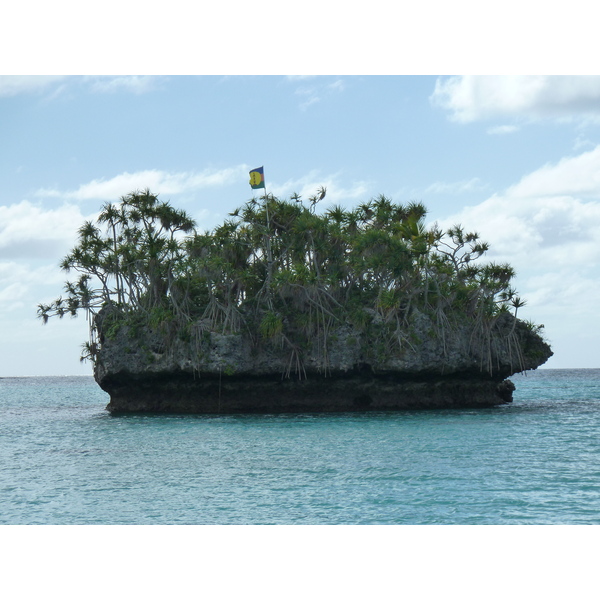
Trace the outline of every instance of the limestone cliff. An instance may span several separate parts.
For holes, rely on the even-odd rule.
[[[339,327],[301,352],[282,341],[254,341],[242,334],[224,334],[204,332],[193,339],[174,336],[166,343],[164,333],[148,329],[132,330],[127,324],[103,336],[95,363],[95,380],[110,395],[109,412],[233,413],[238,412],[310,412],[460,407],[486,407],[511,402],[514,385],[506,378],[515,373],[536,368],[553,355],[549,345],[525,323],[505,312],[486,330],[477,330],[468,322],[453,329],[452,335],[440,336],[427,315],[414,310],[408,335],[385,347],[375,344],[372,330],[360,331],[348,325]]]

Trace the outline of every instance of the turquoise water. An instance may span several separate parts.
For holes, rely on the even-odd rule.
[[[143,416],[112,417],[104,409],[109,399],[90,378],[0,378],[0,524],[600,524],[600,369],[580,370],[542,370],[513,378],[517,386],[513,404],[492,409],[331,415]]]

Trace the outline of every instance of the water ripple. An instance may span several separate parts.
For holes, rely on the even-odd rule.
[[[0,426],[0,524],[368,524],[600,524],[600,444],[596,435],[600,424],[600,370],[544,371],[516,378],[515,404],[499,409],[326,415],[142,416],[112,417],[102,409],[108,400],[90,378],[41,378],[0,380],[0,399],[3,417]]]

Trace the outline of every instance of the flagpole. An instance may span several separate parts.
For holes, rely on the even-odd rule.
[[[271,240],[270,223],[268,203],[268,197],[266,185],[266,180],[264,179],[264,191],[265,189],[264,201],[266,214],[267,226],[267,259],[268,263],[267,278],[267,291],[270,292],[272,276],[273,265],[273,261],[271,245]],[[268,297],[270,302],[270,293]],[[263,172],[263,179],[264,175],[264,170]]]
[[[266,215],[266,224],[267,228],[266,235],[267,265],[267,279],[265,283],[268,292],[270,291],[273,267],[273,261],[271,245],[270,218],[268,204],[268,196],[264,174],[264,167],[261,167],[250,172],[251,177],[250,184],[254,188],[252,175],[256,172],[260,173],[262,176],[262,180],[264,191],[264,204]],[[268,297],[269,306],[272,308],[271,304],[270,293],[268,293]]]
[[[270,233],[270,223],[268,203],[268,195],[266,185],[266,179],[263,179],[264,183],[264,201],[266,214],[267,228],[267,244],[268,258],[269,262],[273,262],[272,261],[270,242],[271,238]],[[264,170],[263,175],[264,177]]]

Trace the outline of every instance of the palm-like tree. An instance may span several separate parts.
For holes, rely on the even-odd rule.
[[[455,327],[468,322],[487,335],[497,315],[512,305],[516,313],[524,303],[510,286],[515,273],[509,265],[481,265],[476,262],[489,248],[478,236],[457,225],[446,232],[425,226],[426,207],[421,203],[397,204],[383,195],[350,211],[337,204],[318,214],[316,209],[327,193],[323,187],[304,205],[296,194],[289,202],[270,196],[248,201],[211,232],[198,233],[190,217],[146,190],[124,195],[118,204],[105,203],[96,222],[85,222],[79,231],[78,245],[61,261],[62,270],[78,272],[78,280],[66,283],[66,297],[38,308],[41,319],[86,311],[94,335],[109,323],[136,321],[164,331],[244,332],[256,343],[279,343],[287,347],[300,371],[303,351],[317,344],[326,359],[330,335],[335,327],[348,322],[395,346],[408,343],[413,312],[429,314],[438,336],[447,337]],[[92,357],[99,344],[93,335],[84,352]],[[103,318],[95,318],[104,309]]]

